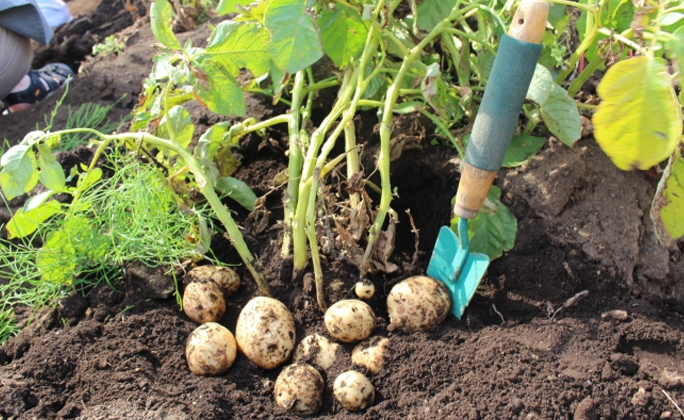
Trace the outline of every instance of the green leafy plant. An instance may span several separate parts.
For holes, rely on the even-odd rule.
[[[0,274],[2,281],[0,292],[4,302],[21,303],[37,306],[48,304],[69,290],[78,289],[104,281],[113,284],[122,274],[123,267],[128,263],[137,262],[153,267],[162,266],[173,272],[185,260],[202,258],[209,248],[211,224],[205,208],[196,208],[179,205],[178,198],[159,175],[157,169],[141,162],[130,155],[121,155],[113,151],[107,158],[105,169],[113,173],[112,177],[101,178],[102,170],[98,167],[87,175],[87,167],[73,168],[72,178],[81,180],[79,186],[89,183],[70,205],[53,200],[20,208],[5,227],[10,240],[0,240],[1,258],[4,269]]]
[[[92,56],[103,58],[114,55],[119,55],[125,51],[125,42],[117,38],[118,37],[114,34],[106,37],[104,41],[93,46],[92,51]]]
[[[463,154],[465,141],[451,132],[465,128],[474,115],[493,60],[500,35],[504,33],[511,15],[510,4],[502,10],[498,1],[476,3],[427,0],[410,9],[408,17],[397,18],[400,1],[307,2],[302,0],[263,0],[258,2],[220,1],[217,14],[238,13],[235,19],[217,24],[204,49],[188,43],[182,46],[169,27],[174,18],[173,6],[165,0],[158,0],[151,7],[152,30],[162,48],[144,88],[143,100],[136,112],[132,130],[154,130],[157,136],[173,138],[174,132],[163,124],[186,102],[195,98],[214,112],[228,116],[243,116],[246,110],[242,92],[264,93],[289,104],[289,112],[260,122],[249,119],[230,126],[216,126],[205,133],[195,151],[209,179],[216,185],[220,172],[229,176],[234,168],[229,150],[242,137],[280,123],[288,127],[289,159],[285,197],[283,256],[293,254],[295,275],[312,263],[321,308],[325,308],[316,224],[321,222],[318,209],[331,198],[326,195],[326,175],[337,166],[346,163],[348,183],[358,179],[362,190],[367,182],[361,172],[353,118],[361,110],[376,109],[379,117],[380,150],[377,161],[380,201],[375,209],[364,191],[350,191],[348,196],[335,203],[342,213],[335,216],[335,228],[353,238],[338,245],[365,275],[379,269],[392,270],[386,262],[393,244],[396,219],[390,205],[395,192],[390,183],[390,162],[402,149],[392,145],[392,126],[395,115],[418,111],[434,122],[438,134]],[[535,90],[524,109],[529,121],[523,133],[513,141],[508,166],[522,163],[537,151],[544,140],[531,134],[541,123],[570,146],[579,138],[579,115],[576,104],[541,65],[535,78]],[[318,126],[310,129],[313,104],[318,90],[336,88],[337,100]],[[326,55],[340,72],[316,80],[311,67]],[[513,244],[509,236],[493,247],[492,257]],[[344,137],[344,153],[330,157],[340,137]],[[478,21],[474,30],[468,18]],[[514,219],[504,218],[505,222],[515,224]]]

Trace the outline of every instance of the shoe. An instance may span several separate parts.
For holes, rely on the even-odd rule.
[[[65,86],[73,79],[74,73],[68,65],[61,63],[51,63],[37,70],[31,69],[28,74],[31,83],[27,89],[17,92],[11,93],[3,99],[4,105],[11,106],[21,104],[32,104],[36,102],[49,97],[57,91]]]

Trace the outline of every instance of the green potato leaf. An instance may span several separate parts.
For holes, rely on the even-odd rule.
[[[203,171],[213,185],[219,179],[219,170],[214,160],[217,152],[223,140],[224,136],[231,124],[228,120],[214,125],[199,137],[197,148],[195,148],[194,155],[199,161]]]
[[[318,28],[313,17],[307,10],[306,0],[272,0],[266,10],[264,23],[271,33],[271,39],[268,47],[272,60],[278,68],[291,74],[306,68],[320,59],[324,53]]]
[[[417,13],[417,22],[418,28],[424,31],[430,31],[441,21],[448,17],[454,7],[455,3],[449,0],[424,0],[417,8],[416,15]]]
[[[176,104],[162,119],[157,130],[158,136],[169,139],[179,144],[185,148],[191,143],[194,133],[194,128],[195,128],[189,113],[185,107]]]
[[[37,146],[39,152],[38,159],[38,166],[40,167],[39,180],[45,187],[56,192],[62,192],[66,190],[65,175],[63,168],[52,153],[49,147],[39,143]]]
[[[154,35],[158,42],[170,49],[178,51],[181,50],[181,45],[173,33],[172,29],[173,25],[174,13],[172,6],[167,0],[157,0],[152,3],[150,11],[151,28]]]
[[[562,142],[570,147],[581,137],[581,128],[579,112],[576,105],[575,101],[568,95],[566,91],[555,83],[551,74],[548,69],[541,65],[537,65],[536,69],[527,94],[527,99],[531,100],[539,105],[543,121],[551,132]]]
[[[650,215],[654,223],[656,234],[662,244],[666,247],[672,240],[676,240],[684,236],[684,219],[682,216],[684,213],[684,161],[679,150],[676,150],[674,154],[670,158],[668,164],[658,185],[650,213]]]
[[[367,36],[368,30],[362,19],[360,14],[354,10],[338,4],[334,11],[324,10],[321,14],[318,22],[320,26],[323,48],[326,53],[339,68],[342,68],[349,64],[352,60],[359,57],[364,49]]]
[[[647,169],[669,157],[682,137],[682,115],[666,65],[663,59],[643,56],[619,62],[608,70],[597,89],[598,93],[602,100],[592,119],[595,138],[600,146],[618,168],[625,170],[636,168]]]
[[[223,15],[234,12],[238,11],[237,6],[245,7],[254,1],[252,0],[221,0],[216,8],[215,13],[218,15]]]
[[[40,271],[42,280],[57,284],[70,284],[73,279],[77,266],[76,252],[71,244],[69,234],[61,229],[50,233],[47,237],[42,248],[36,258],[36,268]]]
[[[28,236],[35,232],[42,223],[51,217],[62,212],[61,203],[53,200],[38,206],[26,212],[24,208],[19,209],[13,216],[7,224],[8,239],[21,238]]]
[[[519,166],[523,164],[533,157],[545,143],[546,139],[525,134],[521,134],[513,137],[505,156],[502,165],[504,167],[511,168]]]
[[[680,27],[673,33],[673,37],[667,44],[667,48],[670,54],[672,54],[677,61],[678,66],[680,70],[679,74],[679,86],[684,86],[684,72],[680,69],[684,69],[684,27]]]
[[[268,73],[270,66],[270,55],[268,49],[269,33],[266,28],[256,23],[224,21],[215,28],[210,37],[204,54],[212,56],[214,61],[223,64],[230,74],[235,77],[239,75],[242,68],[248,69],[256,78]]]
[[[246,209],[252,211],[254,208],[257,197],[250,187],[242,181],[232,177],[223,177],[218,179],[215,185],[216,190],[234,200]]]
[[[487,196],[485,204],[476,217],[468,222],[468,232],[470,240],[470,252],[487,254],[492,260],[501,256],[505,252],[513,248],[517,231],[517,221],[508,208],[500,202],[501,189],[492,185]],[[451,221],[451,228],[458,236],[458,231],[457,227],[459,218],[455,216]]]
[[[246,107],[242,91],[239,85],[232,75],[227,72],[222,64],[216,62],[210,57],[206,57],[201,63],[201,68],[194,68],[190,80],[193,86],[195,95],[198,100],[212,111],[227,116],[243,116],[246,111]]]
[[[38,164],[35,154],[29,146],[21,144],[11,147],[0,159],[0,165],[3,169],[0,173],[0,186],[6,199],[10,200],[33,189],[39,180]]]

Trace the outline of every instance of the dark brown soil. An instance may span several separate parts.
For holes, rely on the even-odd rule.
[[[401,216],[393,262],[400,267],[396,274],[371,277],[379,292],[369,301],[377,316],[376,334],[390,337],[390,356],[383,371],[374,376],[368,373],[376,391],[375,403],[366,411],[350,413],[333,400],[331,385],[338,373],[351,367],[351,345],[343,345],[343,353],[334,367],[322,372],[326,385],[322,410],[316,417],[330,419],[679,419],[683,417],[669,397],[684,406],[684,265],[681,246],[665,251],[654,240],[647,212],[654,182],[640,173],[617,171],[589,137],[569,150],[552,139],[539,156],[519,170],[501,171],[498,183],[504,190],[503,198],[519,221],[515,248],[493,262],[462,321],[451,316],[432,332],[403,335],[389,329],[384,300],[392,285],[410,275],[424,273],[439,227],[448,223],[458,179],[458,164],[454,150],[420,141],[393,163],[393,183],[400,196],[391,204]],[[196,325],[180,312],[173,298],[159,300],[151,283],[132,276],[122,280],[115,291],[105,285],[94,289],[87,298],[77,294],[63,300],[56,308],[41,309],[27,328],[0,348],[0,419],[296,419],[276,407],[273,395],[274,382],[281,369],[262,371],[241,354],[226,375],[212,379],[190,374],[184,356],[186,338]],[[139,20],[123,32],[130,35],[125,55],[88,63],[65,100],[73,106],[86,102],[110,103],[126,92],[129,96],[115,107],[117,117],[129,112],[150,69],[154,42],[145,20]],[[246,236],[248,244],[258,258],[274,294],[294,313],[298,339],[312,333],[327,335],[307,273],[302,279],[291,279],[291,262],[279,257],[281,205],[276,193],[266,202],[272,212],[267,231]],[[287,164],[276,145],[261,147],[258,139],[247,138],[239,151],[244,162],[237,175],[262,195],[269,190],[269,180]],[[324,262],[328,303],[352,297],[359,270],[329,255]],[[26,113],[0,117],[3,135],[15,143],[55,106],[53,97]],[[257,292],[244,268],[236,267],[244,281],[238,294],[230,299],[222,323],[233,332],[240,308]],[[358,120],[368,157],[377,143],[371,115]],[[220,238],[212,245],[218,257],[229,263],[240,263],[236,252]],[[273,111],[267,101],[251,98],[248,113],[261,119]],[[420,233],[419,259],[411,270],[415,240],[405,209],[410,209]],[[212,125],[217,117],[195,108],[192,112],[199,125]],[[205,27],[188,34],[199,46],[209,33]],[[61,110],[56,129],[67,119]],[[239,223],[244,224],[246,215],[238,212]],[[562,308],[574,296],[577,300]]]

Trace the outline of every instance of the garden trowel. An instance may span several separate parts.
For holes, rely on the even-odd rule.
[[[527,93],[542,48],[541,43],[546,24],[549,7],[545,0],[522,0],[507,34],[502,37],[466,150],[465,158],[461,165],[461,176],[453,213],[458,217],[458,237],[447,225],[441,228],[427,271],[428,276],[445,282],[451,296],[451,312],[460,319],[485,273],[490,261],[488,255],[470,252],[468,232],[468,220],[475,218],[487,195],[497,172],[500,168],[516,127],[519,114]]]

